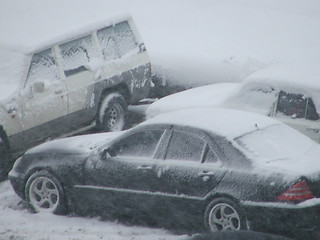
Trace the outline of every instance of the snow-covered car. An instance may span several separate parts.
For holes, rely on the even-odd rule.
[[[72,137],[45,143],[29,150],[17,160],[9,174],[9,179],[16,193],[36,212],[46,211],[61,214],[69,211],[82,215],[124,215],[169,227],[180,225],[187,226],[189,230],[197,230],[206,228],[213,231],[220,230],[237,230],[246,229],[266,231],[284,231],[289,232],[291,227],[295,229],[313,229],[320,224],[318,213],[320,206],[320,170],[318,166],[320,151],[319,145],[299,132],[276,120],[262,115],[232,109],[198,108],[166,113],[148,120],[129,130]]]
[[[246,78],[244,82],[240,83],[225,83],[208,85],[188,90],[165,97],[153,103],[147,110],[147,119],[159,114],[180,109],[200,107],[217,107],[230,108],[254,112],[275,118],[285,123],[301,132],[315,141],[320,143],[320,123],[319,119],[320,109],[320,67],[311,65],[303,66],[296,64],[281,64],[270,67],[257,71]]]
[[[112,131],[121,130],[125,123],[125,115],[128,104],[135,103],[147,96],[151,85],[151,71],[150,62],[143,42],[130,16],[122,16],[115,19],[111,19],[101,22],[91,23],[87,26],[79,26],[66,34],[62,25],[59,32],[52,32],[47,29],[38,29],[47,37],[38,39],[34,38],[29,43],[26,39],[21,39],[23,46],[0,47],[0,150],[2,149],[0,157],[0,174],[5,172],[9,152],[21,152],[44,141],[49,138],[54,138],[83,128],[96,126],[101,131]]]

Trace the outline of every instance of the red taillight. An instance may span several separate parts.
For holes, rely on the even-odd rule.
[[[314,198],[314,197],[309,187],[307,182],[305,180],[301,180],[303,181],[298,182],[292,186],[286,191],[279,196],[278,195],[277,200],[286,201],[302,201]]]

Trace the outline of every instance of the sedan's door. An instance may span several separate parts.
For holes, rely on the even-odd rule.
[[[173,129],[164,160],[158,170],[158,174],[160,179],[160,183],[161,189],[159,191],[167,194],[168,198],[175,199],[179,199],[202,200],[211,190],[215,188],[226,172],[226,169],[221,167],[221,163],[208,141],[209,141],[208,137],[203,133],[187,128]]]
[[[86,185],[81,188],[90,190],[91,196],[95,196],[95,201],[102,205],[110,207],[119,206],[120,202],[123,210],[127,206],[136,206],[147,205],[148,199],[152,198],[158,186],[158,178],[155,169],[156,161],[154,155],[158,147],[159,142],[165,131],[164,129],[147,129],[130,134],[111,145],[107,150],[106,157],[98,160],[89,161],[86,165]]]

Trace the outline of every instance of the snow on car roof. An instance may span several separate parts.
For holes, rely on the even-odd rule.
[[[67,41],[89,33],[97,29],[113,25],[116,23],[127,20],[132,17],[127,14],[120,14],[116,16],[110,16],[106,18],[88,18],[85,16],[81,19],[76,20],[69,17],[65,18],[56,15],[53,19],[46,18],[45,23],[35,17],[31,20],[35,21],[27,27],[20,26],[19,24],[9,25],[13,27],[7,31],[11,34],[3,34],[0,40],[0,47],[22,52],[28,54],[33,52],[42,50],[60,42]]]
[[[20,85],[23,78],[23,74],[26,74],[26,68],[29,63],[30,54],[50,47],[55,44],[75,38],[89,33],[94,30],[112,25],[116,23],[130,19],[130,16],[122,14],[118,16],[105,19],[86,21],[85,20],[73,21],[69,20],[63,24],[63,19],[54,18],[49,20],[47,18],[45,24],[38,19],[34,24],[24,27],[17,24],[12,25],[12,29],[8,29],[6,34],[2,34],[0,41],[0,82],[1,86],[0,91],[0,96],[1,100],[13,97]]]
[[[248,76],[242,84],[242,88],[239,93],[244,93],[248,90],[255,88],[263,89],[263,88],[276,90],[274,91],[283,91],[289,93],[301,94],[307,97],[311,97],[316,105],[317,112],[320,113],[320,94],[319,96],[320,88],[320,63],[297,63],[293,64],[280,64],[269,67],[258,71]]]
[[[251,84],[258,84],[262,86],[269,86],[278,89],[291,92],[296,92],[301,93],[304,89],[309,92],[316,91],[320,91],[320,70],[319,63],[303,63],[296,63],[294,64],[279,64],[269,67],[263,69],[255,72],[247,77],[244,83],[244,86]]]
[[[141,124],[174,124],[187,126],[201,129],[212,132],[219,135],[223,136],[230,140],[232,140],[246,133],[269,126],[281,123],[274,119],[253,113],[236,110],[229,109],[213,108],[193,108],[191,109],[187,109],[175,111],[170,112],[162,114],[148,120]]]

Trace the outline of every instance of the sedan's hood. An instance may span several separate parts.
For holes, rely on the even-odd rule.
[[[222,107],[228,98],[236,91],[237,91],[240,85],[239,83],[221,83],[217,84],[213,84],[195,88],[174,94],[163,98],[157,101],[150,105],[146,112],[147,118],[150,118],[160,114],[177,110],[183,109],[203,107]]]
[[[106,143],[116,137],[122,134],[124,132],[110,132],[108,133],[104,133],[84,135],[56,140],[42,144],[27,151],[26,154],[49,153],[83,153],[90,152],[102,145]]]

